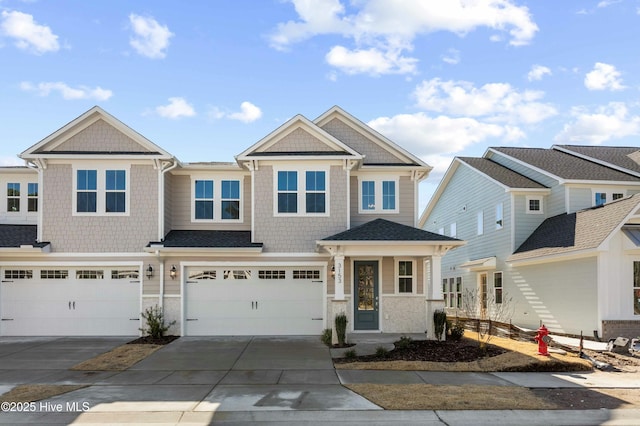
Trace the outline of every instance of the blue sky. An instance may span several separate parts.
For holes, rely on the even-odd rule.
[[[553,143],[619,145],[640,145],[640,0],[541,0],[533,1],[499,0],[448,1],[434,0],[248,0],[128,2],[0,0],[0,165],[23,164],[16,155],[97,104],[183,161],[228,161],[299,112],[312,120],[336,104],[431,164],[435,169],[421,188],[421,206],[425,204],[454,156],[481,156],[488,146],[550,147]]]

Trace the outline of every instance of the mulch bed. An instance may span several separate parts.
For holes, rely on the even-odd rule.
[[[465,337],[458,341],[449,340],[445,341],[425,340],[415,340],[410,342],[402,347],[398,347],[398,343],[396,341],[396,348],[383,355],[375,355],[359,356],[347,358],[336,358],[332,361],[336,363],[346,363],[359,361],[363,362],[380,361],[391,361],[395,360],[412,361],[455,362],[470,362],[483,358],[496,356],[507,352],[507,350],[497,346],[490,344],[481,349],[477,341]]]
[[[127,343],[128,344],[145,344],[164,345],[168,344],[175,340],[180,336],[170,335],[168,336],[164,336],[160,338],[154,338],[150,336],[143,336]]]

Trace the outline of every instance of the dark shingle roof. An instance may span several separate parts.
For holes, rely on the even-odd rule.
[[[604,205],[568,214],[563,214],[546,219],[513,254],[506,260],[514,261],[584,250],[595,249],[615,230],[630,213],[640,207],[640,193]]]
[[[558,145],[559,148],[577,153],[586,156],[590,157],[596,160],[604,162],[629,170],[640,173],[640,149],[639,147],[617,147],[595,146],[565,145]]]
[[[497,163],[489,159],[484,158],[466,157],[459,157],[460,160],[484,174],[510,188],[537,188],[541,189],[546,188],[545,186]]]
[[[163,243],[164,247],[180,248],[259,248],[264,245],[261,243],[251,243],[251,231],[231,231],[209,230],[171,230],[165,237]]]
[[[639,178],[607,167],[554,149],[532,148],[492,147],[492,149],[512,157],[564,179],[579,180],[614,181],[639,181]]]
[[[383,219],[376,219],[351,229],[323,239],[323,241],[460,241],[460,240],[426,231],[413,227],[396,223]]]
[[[58,155],[139,155],[143,156],[162,155],[158,152],[142,151],[37,151],[37,154]]]
[[[254,152],[247,155],[247,157],[255,157],[278,156],[343,156],[347,155],[349,156],[354,155],[350,153],[345,151],[285,151],[281,152],[273,151],[268,151],[266,152]]]
[[[22,245],[31,245],[42,248],[50,243],[40,243],[36,242],[37,236],[37,225],[10,225],[2,224],[0,227],[0,248],[18,248]]]

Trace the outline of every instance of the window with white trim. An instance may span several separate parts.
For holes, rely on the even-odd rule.
[[[197,176],[192,177],[192,222],[217,222],[238,221],[242,221],[241,198],[241,180],[229,179],[201,178]]]
[[[274,169],[275,190],[274,209],[274,215],[281,216],[324,216],[328,215],[329,209],[328,203],[329,199],[329,194],[328,170],[316,169],[309,170],[301,169]]]
[[[483,210],[480,210],[477,214],[477,235],[482,235],[484,232],[484,217]]]
[[[389,179],[381,178],[377,179],[359,178],[359,213],[398,213],[398,178]]]
[[[397,293],[415,293],[415,262],[412,260],[397,260]]]
[[[213,180],[195,180],[194,187],[195,195],[194,193],[195,213],[194,220],[214,220],[214,197]]]
[[[462,276],[457,277],[443,278],[442,283],[442,288],[443,296],[445,303],[445,307],[462,309]]]
[[[28,183],[27,204],[28,205],[27,212],[38,212],[38,183]]]
[[[503,299],[503,273],[501,272],[494,272],[493,277],[494,275],[494,302],[497,304],[501,304]]]
[[[240,217],[240,181],[236,180],[222,180],[221,185],[221,216],[222,220],[238,220]]]
[[[7,183],[7,212],[20,212],[20,183],[13,183],[9,182],[11,183]]]
[[[633,311],[634,315],[640,315],[640,261],[634,261],[633,264]]]
[[[129,202],[129,175],[127,166],[115,168],[74,168],[73,179],[74,190],[73,205],[73,215],[127,215]]]
[[[450,224],[450,237],[454,238],[457,237],[457,226],[456,222],[454,222]]]
[[[498,230],[502,229],[504,225],[503,220],[503,205],[504,204],[500,203],[496,205],[495,212],[495,218],[496,230]]]
[[[623,198],[626,195],[622,192],[616,191],[617,192],[610,191],[606,191],[594,191],[594,202],[593,206],[597,206],[605,204],[608,202]]]
[[[526,196],[526,214],[543,214],[543,197],[539,196]]]

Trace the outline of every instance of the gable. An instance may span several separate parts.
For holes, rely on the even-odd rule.
[[[324,142],[304,129],[299,127],[279,140],[274,144],[259,152],[279,153],[302,152],[331,152],[336,150]]]
[[[338,118],[334,118],[325,124],[321,126],[322,129],[365,157],[363,163],[366,164],[413,164],[394,155],[369,139],[346,124]]]
[[[150,153],[150,150],[144,147],[103,120],[100,119],[63,142],[47,151],[47,146],[35,151],[39,153],[49,152],[68,153],[101,152]]]

